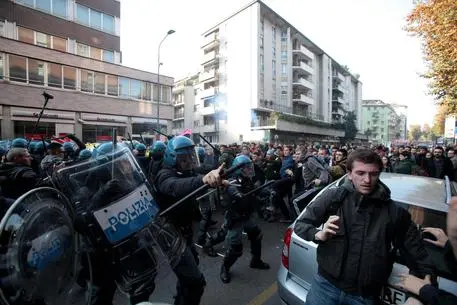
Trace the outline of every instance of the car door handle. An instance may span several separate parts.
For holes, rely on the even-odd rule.
[[[296,242],[294,242],[292,243],[300,247],[301,248],[306,249],[304,250],[308,250],[308,248]]]

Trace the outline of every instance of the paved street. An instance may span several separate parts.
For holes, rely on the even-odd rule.
[[[270,264],[271,269],[266,271],[249,269],[250,253],[249,242],[245,235],[244,242],[244,254],[235,264],[232,268],[232,282],[229,284],[223,284],[219,278],[219,272],[222,260],[221,257],[212,258],[202,254],[200,258],[200,267],[206,278],[207,284],[201,304],[234,305],[258,305],[263,304],[268,305],[279,304],[279,297],[277,296],[276,279],[277,270],[281,262],[280,256],[282,249],[282,238],[287,225],[280,223],[269,223],[259,220],[264,235],[263,242],[263,259]],[[157,285],[156,290],[151,297],[151,302],[162,302],[172,304],[176,281],[174,274],[170,271],[164,277]],[[118,293],[115,302],[116,305],[128,304],[126,298]],[[217,214],[216,219],[222,221],[222,217]]]

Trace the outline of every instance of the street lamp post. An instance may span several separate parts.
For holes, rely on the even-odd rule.
[[[158,47],[158,51],[157,70],[157,79],[159,91],[158,93],[157,110],[157,130],[161,131],[160,124],[160,108],[161,94],[160,75],[160,67],[162,63],[160,61],[160,49],[162,44],[167,37],[172,34],[175,33],[175,30],[170,29],[165,36],[161,41]]]

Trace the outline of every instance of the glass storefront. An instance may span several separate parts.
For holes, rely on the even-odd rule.
[[[117,130],[117,136],[125,136],[125,127],[115,126],[105,126],[87,125],[83,125],[83,142],[85,143],[89,142],[90,143],[98,142],[111,141],[112,140],[113,128]]]
[[[46,139],[50,138],[55,135],[56,130],[55,129],[55,123],[51,123],[41,122],[35,132],[34,131],[35,122],[23,121],[14,121],[14,137],[22,137],[29,138],[31,137],[39,139],[42,138]]]

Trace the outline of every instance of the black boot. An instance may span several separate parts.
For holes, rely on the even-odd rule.
[[[229,269],[229,267],[227,267],[223,264],[222,264],[220,272],[220,278],[223,283],[229,283],[231,280],[231,275]]]
[[[265,270],[270,269],[270,268],[269,264],[263,261],[259,258],[254,258],[254,256],[251,260],[250,264],[250,268]]]

